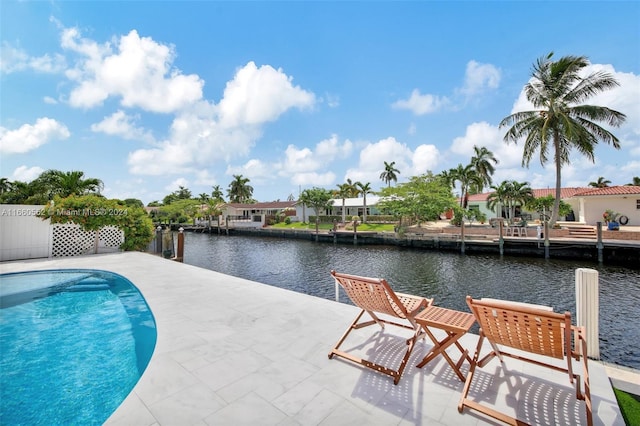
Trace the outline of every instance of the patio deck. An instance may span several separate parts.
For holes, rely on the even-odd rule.
[[[441,356],[419,370],[415,366],[433,344],[427,339],[419,342],[398,386],[388,377],[337,359],[328,360],[327,353],[359,311],[356,307],[285,290],[141,253],[129,252],[79,257],[6,262],[0,263],[0,272],[69,268],[87,268],[113,271],[127,277],[141,290],[154,314],[158,331],[157,345],[149,366],[132,392],[105,424],[112,425],[334,425],[338,424],[405,425],[463,425],[498,424],[492,420],[466,408],[463,414],[458,413],[457,406],[463,385]],[[534,424],[586,424],[584,404],[575,400],[575,393],[566,376],[507,358],[507,368],[525,374],[516,376],[492,375],[500,367],[496,360],[479,371],[469,396]],[[590,367],[594,425],[624,425],[604,365],[591,360]],[[385,348],[404,345],[404,340],[389,333],[370,335],[376,330],[372,327],[356,332],[370,339],[347,341],[344,348],[360,346],[359,350],[366,352],[373,340],[384,341]],[[460,342],[472,352],[478,335],[466,334]],[[389,361],[395,356],[386,350],[378,353]]]

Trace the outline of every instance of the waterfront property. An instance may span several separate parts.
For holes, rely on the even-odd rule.
[[[463,385],[444,358],[438,357],[420,370],[415,366],[433,345],[427,340],[418,342],[399,384],[378,373],[328,358],[327,353],[358,310],[353,306],[289,291],[142,253],[129,252],[113,254],[0,263],[0,272],[62,268],[97,268],[118,273],[126,277],[140,289],[155,317],[158,334],[157,346],[147,369],[133,391],[106,423],[111,425],[234,424],[281,424],[326,425],[339,423],[387,425],[412,424],[468,425],[495,424],[490,419],[468,410],[460,414],[457,409]],[[536,366],[527,367],[515,360],[507,360],[507,367],[522,372],[521,380],[515,381],[506,376],[492,377],[479,371],[482,386],[472,387],[470,394],[503,411],[533,423],[586,424],[584,412],[574,400],[575,391],[570,382],[540,373]],[[624,425],[604,367],[592,360],[589,367],[595,425]],[[405,339],[394,339],[384,332],[375,334],[387,345],[404,345]],[[478,335],[467,334],[459,340],[465,348],[473,349]],[[354,342],[366,352],[371,341]],[[327,282],[332,279],[326,270]]]

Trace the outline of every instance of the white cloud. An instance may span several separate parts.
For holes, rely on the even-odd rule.
[[[227,83],[223,98],[217,106],[204,101],[199,102],[181,112],[174,120],[171,127],[169,138],[152,149],[141,149],[131,153],[128,160],[131,172],[137,174],[146,174],[181,173],[197,167],[208,167],[214,162],[220,160],[228,161],[248,155],[250,150],[262,135],[262,124],[275,120],[289,108],[304,108],[312,105],[316,98],[313,94],[291,85],[291,77],[269,66],[257,68],[252,61],[237,72],[233,80]]]
[[[100,123],[90,125],[93,132],[100,132],[105,134],[119,136],[131,140],[140,140],[151,143],[155,141],[151,133],[142,128],[136,126],[135,121],[139,119],[139,116],[135,116],[127,115],[123,110],[118,110],[118,111],[109,116],[104,118]]]
[[[325,187],[333,184],[336,180],[336,176],[333,172],[329,171],[328,172],[320,173],[315,172],[299,173],[295,174],[291,179],[291,183],[295,185],[299,185],[303,187]]]
[[[182,177],[181,177],[174,180],[167,185],[165,186],[165,190],[169,192],[173,192],[177,190],[181,187],[188,188],[189,182],[186,178]]]
[[[30,56],[23,50],[12,46],[6,41],[0,45],[0,72],[7,74],[26,70],[30,70],[41,73],[62,73],[66,67],[65,59],[62,55],[58,54],[51,56],[47,54],[39,57]]]
[[[310,183],[306,180],[318,171],[325,170],[337,159],[342,159],[348,157],[351,153],[353,148],[353,144],[349,139],[341,143],[337,135],[333,134],[330,138],[321,141],[316,144],[315,149],[305,148],[300,149],[293,145],[288,146],[285,151],[285,157],[283,161],[275,165],[274,168],[279,170],[278,175],[284,177],[289,177],[292,184]],[[321,175],[320,181],[325,182],[329,175],[326,173]],[[316,185],[320,185],[315,182],[310,182]]]
[[[367,144],[360,152],[358,167],[347,170],[345,177],[355,181],[368,182],[374,184],[381,183],[380,175],[384,170],[384,162],[395,162],[394,167],[399,170],[398,177],[399,182],[405,181],[408,177],[422,174],[429,170],[434,170],[440,159],[440,153],[434,145],[423,144],[416,147],[413,151],[405,144],[398,141],[393,137],[388,137],[377,142]]]
[[[204,169],[196,172],[195,175],[196,177],[195,184],[200,185],[204,185],[210,187],[216,185],[216,181],[215,177],[211,176],[210,172],[208,170]]]
[[[410,110],[415,115],[423,115],[435,112],[450,104],[449,98],[441,97],[429,94],[422,95],[418,89],[414,89],[408,99],[404,100],[399,100],[392,104],[392,108],[397,109],[403,109]]]
[[[437,147],[433,145],[427,145],[423,144],[418,146],[415,150],[412,157],[412,175],[420,175],[430,171],[437,173],[434,169],[438,166],[440,159],[440,153]]]
[[[30,182],[39,176],[45,170],[42,168],[37,166],[29,167],[23,165],[16,168],[12,174],[11,180],[14,181]]]
[[[44,103],[52,105],[54,105],[58,104],[58,101],[56,99],[49,96],[45,96],[43,99]]]
[[[224,97],[219,104],[220,123],[226,127],[235,127],[241,125],[258,125],[275,120],[283,113],[291,108],[305,108],[313,106],[315,102],[315,95],[300,88],[292,85],[292,78],[286,75],[281,69],[277,70],[267,64],[259,68],[251,61],[237,72],[233,80],[227,83],[224,93]]]
[[[496,89],[499,85],[501,78],[501,70],[490,64],[482,64],[472,60],[468,62],[466,69],[464,85],[459,91],[462,94],[466,96],[472,96],[484,92],[488,89]]]
[[[122,105],[129,108],[138,107],[148,111],[167,113],[177,111],[201,99],[204,82],[196,74],[184,75],[172,66],[175,56],[174,47],[157,43],[151,37],[140,37],[135,29],[128,34],[103,45],[81,37],[80,33],[75,27],[62,31],[62,47],[81,55],[74,69],[67,71],[67,77],[78,84],[70,93],[69,102],[73,107],[91,108],[102,104],[108,97],[115,96],[120,97]]]
[[[237,167],[228,166],[225,174],[230,176],[235,175],[241,175],[251,180],[251,184],[261,184],[273,178],[273,169],[269,164],[257,159],[251,159],[241,166]]]
[[[467,126],[465,135],[460,137],[455,138],[450,148],[453,153],[467,157],[465,165],[469,162],[474,154],[473,146],[484,147],[493,152],[495,158],[499,160],[499,165],[496,167],[507,168],[517,167],[521,165],[522,159],[522,148],[521,144],[507,144],[503,141],[504,131],[485,122],[478,122]]]
[[[16,153],[25,153],[35,149],[47,143],[52,140],[63,140],[69,138],[70,133],[67,127],[53,119],[46,117],[35,120],[35,124],[25,124],[15,130],[9,130],[0,126],[0,152],[7,154]]]

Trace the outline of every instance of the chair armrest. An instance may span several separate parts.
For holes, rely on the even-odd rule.
[[[543,305],[532,304],[521,302],[517,302],[498,299],[488,298],[480,298],[481,301],[490,303],[500,307],[509,308],[516,308],[518,307],[523,308],[536,309],[545,311],[549,312],[553,312],[553,308],[549,306]]]

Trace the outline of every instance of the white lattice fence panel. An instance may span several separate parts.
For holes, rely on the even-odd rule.
[[[73,224],[53,224],[52,231],[51,257],[65,257],[106,252],[117,251],[124,240],[124,232],[117,227],[109,226],[101,228],[99,231],[85,231],[79,225]]]
[[[98,253],[115,251],[119,250],[120,245],[124,242],[124,231],[117,227],[113,226],[105,226],[99,230],[99,236]]]

